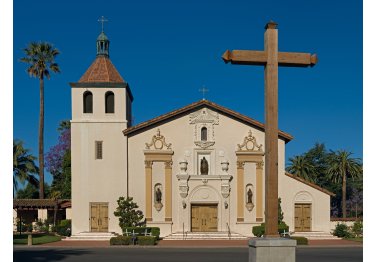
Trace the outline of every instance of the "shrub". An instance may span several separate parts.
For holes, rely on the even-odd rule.
[[[338,223],[337,224],[333,232],[333,235],[336,236],[343,238],[348,238],[352,237],[352,235],[350,231],[350,229],[346,224]]]
[[[151,232],[152,236],[156,237],[157,241],[159,239],[160,233],[160,228],[158,227],[151,227]]]
[[[139,245],[155,245],[156,243],[156,238],[153,236],[138,236],[137,239]]]
[[[264,235],[265,231],[265,227],[261,225],[262,226],[255,226],[252,228],[252,232],[254,236],[258,237],[262,237],[260,236]]]
[[[358,221],[354,222],[354,223],[352,227],[352,233],[353,233],[355,237],[362,237],[363,235],[363,222],[361,221]]]
[[[56,233],[63,236],[70,236],[71,232],[71,220],[61,220],[59,224],[57,225],[55,229],[56,229]]]
[[[117,217],[119,217],[119,225],[121,229],[122,227],[123,232],[125,232],[125,228],[128,227],[135,227],[140,225],[141,221],[143,218],[143,214],[141,210],[137,210],[138,206],[137,203],[133,202],[133,198],[131,197],[127,197],[126,199],[123,197],[118,197],[120,198],[117,200],[118,206],[113,214]]]
[[[112,237],[110,240],[110,245],[130,245],[132,242],[132,237],[128,236],[119,236],[115,237]]]
[[[304,237],[292,237],[290,238],[297,241],[297,245],[308,245],[308,239]]]
[[[263,223],[259,226],[255,226],[252,228],[252,232],[256,237],[260,237],[265,234],[265,223]],[[282,223],[278,225],[278,230],[279,234],[290,231],[289,230],[289,226],[283,222]]]

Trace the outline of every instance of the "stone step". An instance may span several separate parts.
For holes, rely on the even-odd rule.
[[[81,232],[66,238],[62,240],[67,241],[107,241],[116,236],[117,235],[111,232]]]
[[[327,239],[325,240],[335,239],[339,239],[339,238],[327,232],[319,231],[312,231],[310,232],[294,232],[290,235],[293,236],[300,237],[304,237],[310,240],[321,240]]]
[[[228,233],[229,232],[188,232],[184,234],[182,233],[184,232],[177,232],[163,238],[163,240],[230,240],[228,239],[235,240],[246,240],[249,238],[247,237],[242,235],[234,232],[231,232],[230,237]]]

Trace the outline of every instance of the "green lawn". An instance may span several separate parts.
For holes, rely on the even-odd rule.
[[[33,245],[38,245],[47,243],[52,242],[60,241],[62,237],[58,236],[43,234],[33,234]],[[27,244],[28,236],[27,234],[21,234],[23,235],[15,234],[13,236],[13,244],[16,245],[20,244],[21,245],[25,245]]]

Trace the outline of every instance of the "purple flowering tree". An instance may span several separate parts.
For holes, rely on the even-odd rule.
[[[45,165],[48,172],[52,173],[53,179],[51,189],[51,195],[58,195],[62,198],[71,198],[71,156],[70,151],[71,143],[70,145],[71,135],[69,121],[62,121],[58,129],[60,133],[57,144],[49,149],[45,157],[46,161]]]

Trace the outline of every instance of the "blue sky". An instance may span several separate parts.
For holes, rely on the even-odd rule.
[[[286,147],[286,158],[305,152],[317,142],[325,143],[328,149],[336,150],[341,149],[353,152],[355,157],[363,158],[363,127],[362,114],[363,80],[362,1],[242,1],[238,0],[228,1],[143,1],[26,1],[15,0],[14,5],[13,24],[13,137],[24,141],[34,155],[38,154],[39,85],[37,79],[30,78],[25,72],[26,66],[17,60],[23,56],[22,50],[30,41],[47,41],[53,43],[62,53],[56,58],[63,72],[45,81],[45,152],[57,142],[58,134],[56,129],[60,120],[71,119],[71,102],[69,82],[77,82],[95,58],[95,41],[101,30],[98,18],[103,15],[110,21],[105,24],[105,32],[110,40],[110,58],[124,79],[130,84],[134,96],[133,111],[136,124],[199,100],[203,97],[198,91],[203,85],[210,90],[207,99],[264,123],[264,80],[263,67],[230,65],[223,62],[221,56],[226,49],[263,50],[264,25],[272,19],[279,24],[279,51],[318,53],[319,62],[314,68],[279,68],[279,128],[295,137]],[[52,180],[47,175],[47,183]]]

